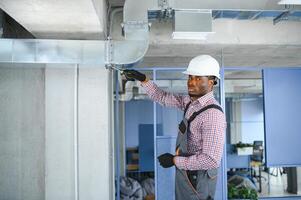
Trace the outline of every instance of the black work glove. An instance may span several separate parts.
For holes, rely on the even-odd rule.
[[[168,168],[174,166],[174,162],[173,161],[174,155],[173,155],[169,153],[164,153],[166,154],[163,154],[159,156],[158,157],[159,162],[162,167],[164,168]]]
[[[123,75],[125,75],[125,76],[128,81],[132,81],[137,80],[142,82],[146,80],[146,78],[145,74],[138,72],[140,71],[132,70],[123,70]]]

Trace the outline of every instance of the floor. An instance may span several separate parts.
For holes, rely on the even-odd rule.
[[[273,175],[268,175],[268,173],[266,172],[262,172],[262,182],[262,191],[263,192],[259,193],[259,197],[271,197],[290,196],[296,196],[296,194],[291,194],[287,192],[287,176],[286,174],[282,174],[281,176],[279,169],[275,168],[274,169],[270,169],[271,171],[269,172],[273,172]],[[299,195],[301,195],[301,192],[299,188],[298,196]],[[259,189],[259,185],[257,181],[256,184]],[[268,181],[269,179],[269,183]]]

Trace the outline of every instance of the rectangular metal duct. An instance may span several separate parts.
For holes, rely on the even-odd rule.
[[[55,63],[78,64],[94,64],[105,65],[107,61],[106,60],[106,50],[108,45],[107,41],[78,40],[50,40],[28,39],[0,39],[0,63],[4,62],[5,63]]]
[[[175,10],[173,22],[173,33],[172,35],[173,39],[206,39],[206,37],[209,33],[213,33],[212,30],[212,11],[210,10]]]

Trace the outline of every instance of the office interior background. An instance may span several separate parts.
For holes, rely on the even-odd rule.
[[[301,2],[297,0],[260,0],[256,1],[186,0],[65,0],[61,1],[47,0],[0,0],[0,200],[115,200],[131,198],[138,199],[174,200],[174,168],[164,169],[158,163],[156,157],[165,152],[174,153],[178,123],[182,120],[183,112],[172,108],[167,108],[150,101],[139,82],[127,81],[119,69],[135,69],[144,73],[161,88],[167,91],[187,95],[187,76],[182,74],[192,57],[202,54],[208,54],[218,60],[221,67],[221,78],[215,88],[215,95],[225,111],[227,121],[226,142],[219,173],[215,199],[301,199],[301,138],[300,134],[301,92]]]

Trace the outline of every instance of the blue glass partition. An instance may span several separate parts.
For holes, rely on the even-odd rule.
[[[264,98],[265,112],[266,154],[266,162],[267,166],[297,166],[301,165],[301,153],[300,155],[301,139],[300,128],[301,120],[300,116],[301,110],[301,95],[300,91],[301,79],[301,69],[297,68],[293,69],[264,69]]]

